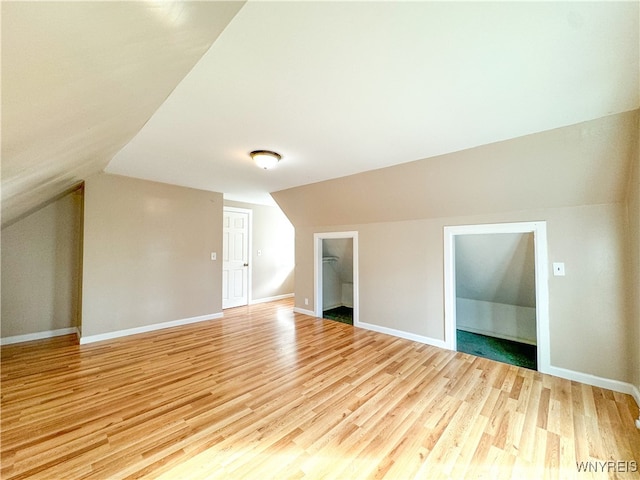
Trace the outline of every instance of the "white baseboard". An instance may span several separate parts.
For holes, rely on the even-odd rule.
[[[518,337],[514,337],[507,335],[477,328],[466,326],[462,326],[458,324],[456,328],[458,330],[481,335],[493,337],[525,344],[536,346],[536,342],[529,339]]]
[[[212,314],[171,321],[138,327],[95,335],[83,336],[80,337],[80,345],[101,341],[113,339],[126,336],[179,326],[205,321],[222,318],[224,313],[215,313],[217,314]]]
[[[631,394],[634,398],[640,410],[640,388],[636,386],[632,385],[631,384],[632,389],[632,393]],[[638,418],[640,419],[640,413]]]
[[[323,311],[325,311],[340,307],[345,305],[344,304],[340,302],[334,304],[323,306]]]
[[[456,325],[457,329],[529,344],[535,345],[537,340],[536,317],[536,308],[483,301],[458,297],[456,301]]]
[[[354,326],[361,328],[398,337],[409,340],[441,348],[446,349],[444,340],[440,340],[403,331],[377,325],[359,322]]]
[[[20,335],[7,337],[0,339],[0,345],[6,345],[50,338],[60,336],[72,334],[80,335],[76,327],[69,327],[71,328],[66,328]]]
[[[315,317],[315,312],[297,307],[294,307],[293,311],[296,313],[302,314],[310,316]]]
[[[545,373],[566,379],[575,381],[589,385],[607,389],[618,392],[631,395],[633,397],[640,408],[640,392],[637,387],[629,383],[597,376],[589,374],[566,369],[560,367],[550,366]]]
[[[640,390],[635,386],[629,383],[605,378],[557,367],[551,366],[545,373],[570,380],[578,381],[585,384],[599,387],[631,395],[635,400],[640,409]],[[386,327],[360,322],[354,326],[361,328],[378,332],[446,349],[448,349],[444,341],[402,331]]]
[[[252,299],[250,303],[251,305],[270,302],[294,297],[294,293],[288,293],[290,294],[286,294],[269,297],[266,297],[258,299]]]

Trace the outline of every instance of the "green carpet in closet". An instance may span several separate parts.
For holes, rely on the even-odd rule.
[[[481,335],[460,330],[457,330],[457,350],[466,353],[534,370],[537,370],[537,346]]]
[[[344,306],[340,306],[323,312],[323,318],[332,320],[351,325],[353,325],[353,308],[348,307]]]

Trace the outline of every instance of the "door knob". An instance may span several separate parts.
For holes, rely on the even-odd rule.
[[[244,263],[244,267],[248,267],[250,265],[248,263]]]

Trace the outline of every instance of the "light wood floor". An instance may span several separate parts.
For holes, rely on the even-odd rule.
[[[197,478],[263,479],[304,478],[430,478],[640,478],[638,472],[578,473],[575,462],[616,461],[616,470],[633,470],[633,462],[640,462],[640,434],[633,425],[639,411],[632,397],[460,353],[452,352],[334,322],[292,313],[290,300],[225,311],[223,319],[81,346],[70,336],[2,348],[1,474],[3,479],[148,478],[170,479]]]

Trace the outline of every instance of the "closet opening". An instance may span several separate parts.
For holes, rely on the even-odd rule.
[[[549,342],[546,236],[546,222],[525,223],[445,227],[445,342],[448,348],[539,371],[546,372],[550,365]]]
[[[358,293],[357,270],[357,232],[334,232],[334,233],[315,234],[315,316],[324,318],[355,326],[358,322],[358,308],[357,301]]]

